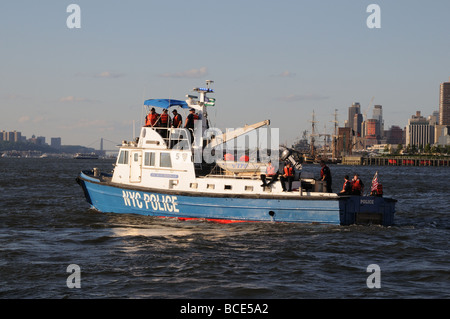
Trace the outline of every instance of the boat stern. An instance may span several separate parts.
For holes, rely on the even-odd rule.
[[[341,225],[362,224],[376,224],[386,226],[390,226],[394,224],[395,206],[396,200],[389,198],[370,196],[350,196],[339,198],[340,216]]]

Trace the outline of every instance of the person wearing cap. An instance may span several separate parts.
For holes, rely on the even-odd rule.
[[[158,133],[164,138],[167,138],[168,134],[167,128],[171,127],[170,126],[170,122],[171,120],[168,114],[168,110],[167,109],[163,109],[163,111],[160,117],[159,121],[158,126],[164,128],[162,129],[158,129]]]
[[[261,186],[261,187],[265,187],[269,186],[275,182],[278,178],[278,173],[274,166],[272,164],[270,160],[269,161],[266,170],[266,174],[261,174],[260,176],[263,183]],[[266,178],[268,177],[272,178],[271,179],[269,183],[266,182]]]
[[[191,108],[189,112],[190,112],[186,119],[185,124],[185,128],[189,129],[194,130],[194,121],[198,119],[199,118],[197,114],[195,113],[195,109],[193,108]]]
[[[145,122],[145,126],[148,127],[152,127],[156,126],[157,123],[159,119],[159,115],[160,114],[156,113],[155,108],[152,108],[150,112],[146,117]]]
[[[170,122],[170,118],[168,114],[168,110],[167,109],[163,109],[163,113],[161,114],[160,121],[160,127],[169,127]]]
[[[182,125],[182,116],[178,113],[176,109],[175,108],[172,112],[173,114],[172,127],[176,128],[180,128]]]
[[[186,119],[185,124],[185,128],[189,130],[191,135],[191,143],[195,142],[194,141],[194,132],[195,120],[196,120],[200,117],[195,113],[195,109],[191,107],[190,112]]]

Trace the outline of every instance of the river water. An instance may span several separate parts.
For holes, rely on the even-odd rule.
[[[111,171],[113,162],[106,160],[38,159],[0,158],[0,299],[80,298],[85,299],[131,298],[162,299],[251,299],[420,298],[450,298],[450,263],[449,252],[450,226],[450,169],[446,167],[357,167],[331,165],[334,192],[341,189],[344,175],[359,172],[367,188],[374,174],[378,170],[385,194],[398,200],[394,226],[337,226],[302,224],[250,223],[225,224],[197,221],[181,221],[142,216],[99,213],[90,209],[75,178],[80,170],[98,167],[103,171]],[[79,265],[79,288],[68,288],[69,265]],[[373,274],[368,265],[378,265],[378,277],[370,281],[379,283],[379,288],[368,285],[368,278]],[[303,170],[319,174],[319,165],[308,165]]]

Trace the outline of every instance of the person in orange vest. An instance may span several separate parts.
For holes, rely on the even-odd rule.
[[[272,164],[270,160],[269,161],[266,170],[266,174],[261,174],[261,180],[263,181],[263,185],[262,183],[261,187],[265,187],[269,186],[275,182],[278,178],[278,172]],[[268,177],[272,178],[271,179],[269,183],[266,182],[266,178]]]
[[[358,174],[355,174],[353,179],[352,182],[352,194],[355,195],[362,195],[364,190],[364,184],[361,179],[360,179]]]
[[[167,109],[163,109],[163,112],[160,117],[160,127],[169,127],[170,122],[170,118],[168,114],[168,110]]]
[[[292,184],[294,177],[294,170],[292,166],[291,168],[291,163],[289,162],[287,162],[285,167],[284,168],[284,174],[280,177],[280,181],[282,186],[283,192],[287,191],[290,192],[292,191]],[[285,183],[288,182],[288,190],[286,190],[286,187]]]
[[[321,180],[326,182],[326,184],[327,192],[330,193],[332,192],[332,186],[331,188],[332,183],[332,179],[331,172],[328,166],[326,165],[324,160],[321,160],[320,163],[321,167],[320,178]]]
[[[152,127],[156,126],[157,123],[159,119],[159,114],[155,112],[155,108],[152,108],[150,112],[146,117],[145,124],[146,127]]]
[[[339,195],[351,195],[352,193],[352,181],[349,180],[349,176],[345,174],[344,181],[345,179],[342,190],[337,194]]]
[[[172,127],[177,128],[181,128],[182,124],[182,116],[176,111],[178,110],[174,110],[172,111],[173,115]]]
[[[163,112],[160,117],[159,122],[159,127],[168,128],[170,127],[170,120],[171,120],[168,114],[168,110],[167,109],[163,109]],[[168,134],[168,133],[167,129],[159,129],[158,131],[160,135],[164,138],[167,138]]]

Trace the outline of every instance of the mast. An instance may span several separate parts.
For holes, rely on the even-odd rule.
[[[337,109],[335,109],[334,116],[334,121],[330,121],[334,123],[334,134],[332,137],[332,157],[333,159],[337,158],[336,154],[337,148],[338,128]]]
[[[315,113],[313,109],[312,117],[312,121],[310,121],[312,124],[312,131],[310,136],[311,138],[311,149],[310,154],[311,152],[311,157],[314,157],[315,155],[315,148],[314,144],[315,140],[315,136],[317,136],[317,134],[315,132],[315,124],[319,122],[315,121]]]

